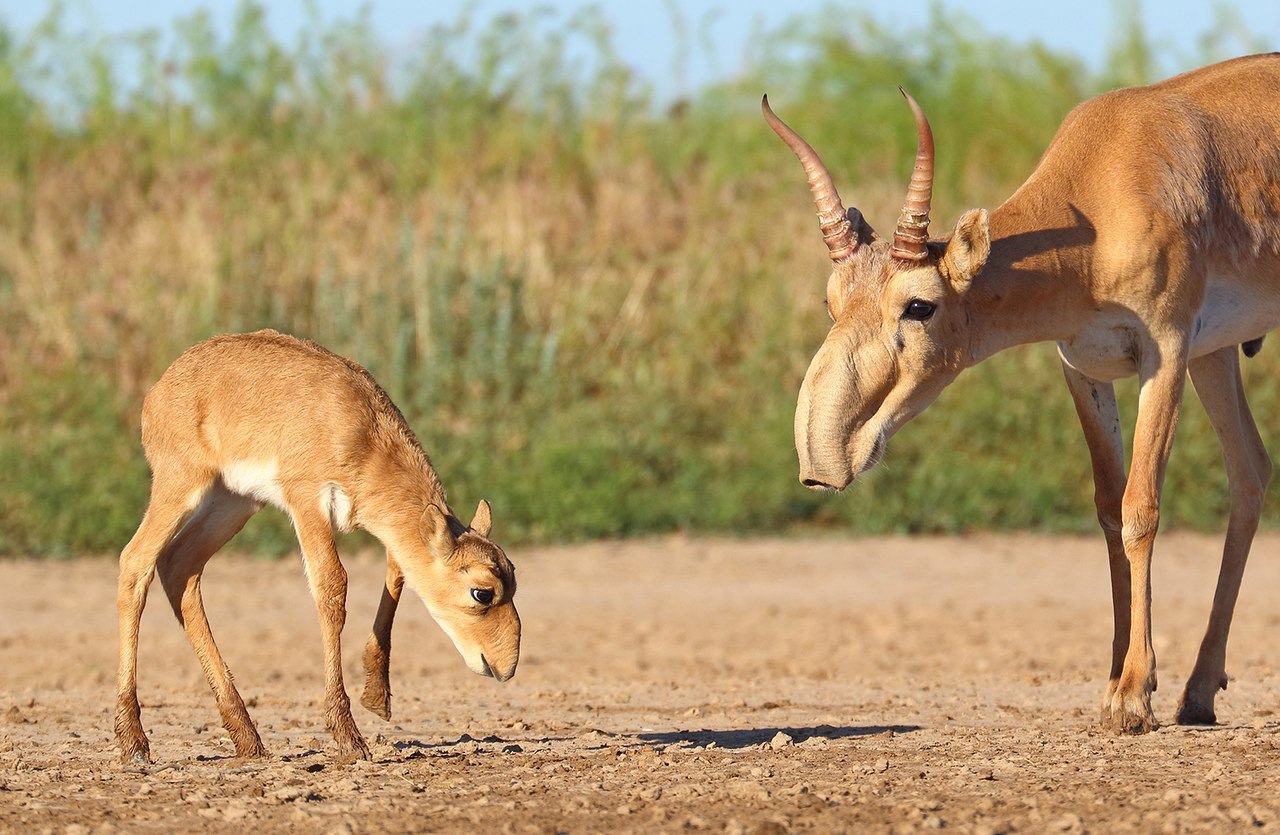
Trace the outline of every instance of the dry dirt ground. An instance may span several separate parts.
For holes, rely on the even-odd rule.
[[[140,691],[156,764],[144,768],[118,763],[111,734],[115,649],[114,564],[110,559],[0,563],[0,832],[205,831],[410,832],[779,831],[1144,832],[1280,830],[1280,536],[1268,535],[1256,546],[1237,614],[1229,659],[1230,689],[1219,695],[1217,728],[1165,727],[1146,737],[1117,738],[1094,728],[1110,651],[1109,596],[1102,538],[999,537],[843,540],[662,540],[512,552],[521,579],[517,601],[525,625],[523,658],[516,678],[503,686],[472,674],[408,590],[393,641],[393,723],[356,709],[375,760],[341,763],[322,727],[319,631],[299,563],[219,555],[206,573],[205,592],[213,628],[272,755],[264,761],[236,761],[196,662],[156,586],[141,628]],[[1155,645],[1161,666],[1156,716],[1169,722],[1206,618],[1219,556],[1217,538],[1162,534],[1155,561]],[[359,655],[381,587],[382,567],[375,553],[349,556],[352,596],[344,649],[348,689],[358,699]]]

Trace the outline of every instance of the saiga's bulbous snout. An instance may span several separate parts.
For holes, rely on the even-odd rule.
[[[848,442],[852,422],[846,416],[852,394],[846,383],[838,386],[837,390],[814,388],[821,378],[831,378],[830,374],[823,374],[828,346],[824,346],[811,362],[799,394],[794,426],[794,435],[799,465],[799,480],[806,487],[817,490],[842,490],[852,482],[854,475],[848,450]],[[822,392],[816,400],[813,392]]]
[[[482,670],[476,671],[493,678],[500,682],[506,682],[514,676],[518,665],[521,633],[521,621],[513,604],[508,603],[489,612],[486,617],[492,620],[482,641],[480,656]]]

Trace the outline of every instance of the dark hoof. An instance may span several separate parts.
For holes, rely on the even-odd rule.
[[[1178,707],[1176,721],[1178,725],[1189,726],[1211,726],[1216,725],[1216,715],[1212,705],[1206,706],[1193,702],[1184,700]]]

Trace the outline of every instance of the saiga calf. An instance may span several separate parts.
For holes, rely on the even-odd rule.
[[[362,704],[386,719],[391,715],[388,676],[391,625],[404,581],[416,591],[473,671],[505,682],[514,674],[518,660],[521,624],[512,599],[516,589],[513,565],[490,539],[490,507],[482,500],[469,526],[461,523],[448,506],[442,484],[403,416],[366,370],[312,342],[265,330],[256,333],[215,337],[190,348],[174,362],[144,399],[141,440],[152,471],[151,500],[138,530],[121,554],[118,596],[120,654],[115,732],[124,759],[150,760],[149,744],[140,720],[136,678],[138,628],[150,581],[156,572],[200,662],[239,757],[264,756],[262,742],[213,639],[201,599],[200,580],[206,562],[268,502],[287,512],[296,528],[308,582],[319,613],[325,660],[325,720],[342,756],[368,758],[370,752],[351,715],[341,671],[340,634],[344,624],[347,577],[334,542],[333,530],[367,529],[387,547],[387,584],[365,654],[367,680]]]

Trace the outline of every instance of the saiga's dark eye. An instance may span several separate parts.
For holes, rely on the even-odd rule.
[[[494,591],[491,589],[471,588],[471,597],[478,603],[482,605],[490,605],[494,598]]]
[[[920,321],[926,321],[933,315],[936,309],[936,305],[922,300],[917,299],[909,302],[904,310],[903,315],[904,318]]]

